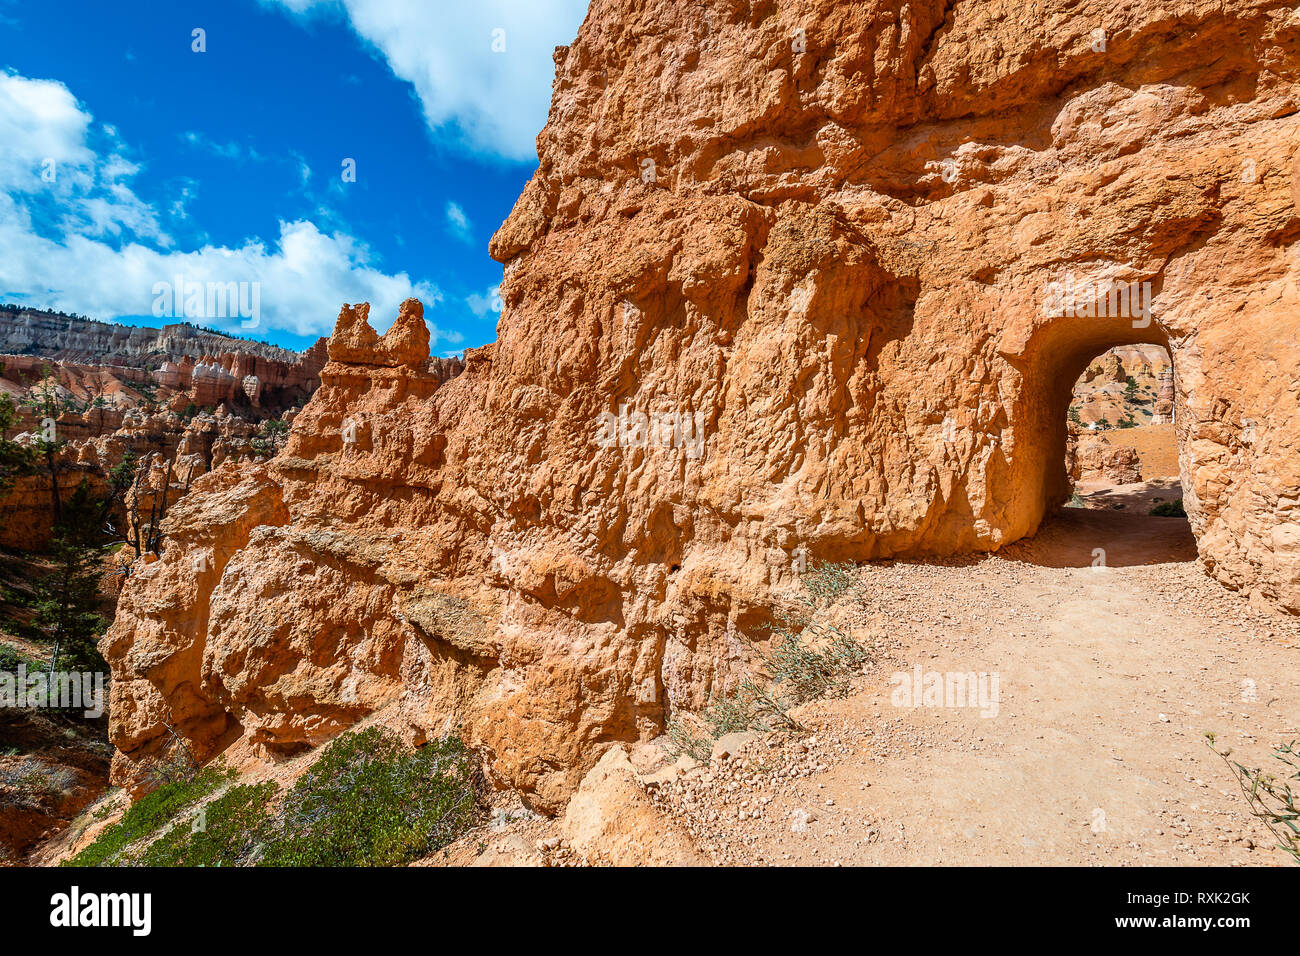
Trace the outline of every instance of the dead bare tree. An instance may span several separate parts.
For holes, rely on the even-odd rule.
[[[130,511],[128,544],[132,547],[137,557],[146,552],[156,554],[160,551],[163,539],[161,524],[167,512],[175,471],[175,458],[164,458],[166,466],[161,490],[150,489],[143,484],[141,476],[152,473],[156,460],[161,453],[154,453],[137,467],[130,490],[125,497]],[[189,492],[196,467],[192,464],[186,469],[180,497],[184,497]],[[148,522],[141,522],[140,505],[141,494],[150,492]]]

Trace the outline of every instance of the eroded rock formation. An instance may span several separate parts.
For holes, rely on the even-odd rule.
[[[319,384],[318,372],[326,361],[323,339],[299,360],[290,362],[266,358],[247,352],[226,352],[198,357],[183,356],[177,361],[166,361],[151,375],[158,385],[186,394],[191,401],[201,407],[214,407],[223,403],[246,405],[259,409],[264,403],[282,407],[294,400],[309,396]]]
[[[732,688],[800,562],[995,549],[1026,535],[1069,493],[1064,463],[1069,390],[1094,357],[1117,344],[1159,344],[1171,352],[1185,503],[1206,569],[1226,584],[1300,611],[1300,319],[1295,244],[1300,232],[1292,174],[1300,125],[1300,14],[1278,0],[1154,4],[941,2],[595,0],[575,43],[556,51],[557,80],[537,170],[491,247],[505,267],[498,343],[468,352],[462,372],[432,363],[415,303],[382,339],[366,324],[364,307],[343,309],[315,398],[295,421],[287,450],[263,468],[208,474],[173,512],[164,556],[133,573],[104,649],[114,668],[112,719],[119,782],[164,752],[173,726],[206,758],[240,735],[275,754],[318,743],[385,702],[400,701],[417,735],[461,725],[496,780],[555,810],[611,744],[659,734],[673,709],[698,707]]]
[[[1139,452],[1132,447],[1112,445],[1103,434],[1089,433],[1075,434],[1072,430],[1067,450],[1067,472],[1073,482],[1105,482],[1115,484],[1127,484],[1143,481]]]
[[[262,423],[273,418],[291,420],[296,406],[306,401],[319,384],[319,371],[327,360],[325,338],[302,355],[176,325],[172,331],[142,330],[86,320],[58,319],[73,329],[47,328],[40,323],[5,326],[6,312],[0,308],[0,336],[30,331],[51,337],[42,344],[29,346],[30,355],[0,355],[0,390],[16,405],[16,419],[7,436],[29,445],[49,435],[61,445],[53,457],[61,501],[67,499],[84,479],[97,497],[109,493],[109,473],[129,456],[151,470],[163,469],[140,489],[139,502],[148,516],[155,491],[162,503],[162,485],[168,486],[167,500],[174,502],[193,478],[226,461],[267,457],[283,440],[261,436]],[[6,519],[0,523],[0,546],[39,551],[48,545],[54,517],[50,463],[40,455],[35,471],[20,476],[0,502]],[[96,343],[117,349],[109,354],[131,364],[86,364],[52,356],[78,353]],[[194,356],[185,350],[227,343],[238,350]],[[131,513],[117,514],[118,528],[134,519]],[[165,462],[174,462],[173,474],[167,478]],[[290,358],[267,357],[260,350]]]
[[[1126,421],[1136,425],[1155,424],[1166,421],[1173,402],[1172,370],[1168,354],[1159,346],[1144,345],[1119,347],[1105,353],[1087,367],[1072,393],[1070,418],[1087,428],[1104,422],[1105,427],[1115,427]],[[1167,373],[1167,405],[1161,405],[1160,397]],[[1166,417],[1158,420],[1161,409]]]

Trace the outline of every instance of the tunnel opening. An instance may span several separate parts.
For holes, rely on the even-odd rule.
[[[1091,361],[1075,381],[1067,410],[1065,466],[1072,493],[1066,507],[1116,511],[1186,521],[1174,424],[1176,412],[1172,360],[1167,349],[1154,343],[1112,347]]]
[[[1024,353],[1025,387],[1019,404],[1025,427],[1015,448],[1027,513],[1036,519],[1026,558],[1056,566],[1118,566],[1189,561],[1196,559],[1196,540],[1186,514],[1181,479],[1184,435],[1179,432],[1180,385],[1175,355],[1159,322],[1109,315],[1065,317],[1039,327]]]

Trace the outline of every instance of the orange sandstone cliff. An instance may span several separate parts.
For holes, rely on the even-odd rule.
[[[135,568],[103,648],[113,668],[114,777],[125,782],[169,747],[173,728],[204,759],[239,739],[272,757],[318,744],[380,706],[397,705],[416,737],[457,727],[486,754],[491,777],[553,811],[612,743],[657,735],[674,709],[699,707],[740,680],[760,631],[803,562],[995,549],[1030,533],[1069,490],[1064,466],[1069,389],[1095,356],[1118,344],[1168,347],[1185,502],[1205,569],[1226,585],[1300,612],[1300,246],[1300,13],[1278,0],[1178,0],[1172,3],[783,0],[595,0],[574,44],[557,50],[554,96],[536,173],[490,247],[504,266],[499,340],[455,363],[431,359],[419,303],[409,302],[388,334],[376,336],[361,305],[341,312],[317,394],[294,422],[287,448],[266,466],[215,470],[172,510],[162,559]]]

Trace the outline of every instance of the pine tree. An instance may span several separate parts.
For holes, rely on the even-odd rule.
[[[54,529],[51,542],[52,571],[35,584],[36,604],[35,622],[53,641],[51,673],[58,668],[61,655],[67,670],[106,670],[106,665],[96,646],[97,638],[107,629],[108,621],[99,613],[100,597],[103,503],[92,496],[84,480],[65,504],[59,522]]]
[[[57,438],[57,430],[47,433],[47,425],[55,425],[60,416],[67,412],[81,411],[75,400],[63,396],[59,390],[58,382],[53,369],[48,363],[43,363],[40,384],[29,389],[26,395],[20,399],[20,404],[29,409],[37,420],[38,428],[34,449],[37,455],[43,457],[50,474],[51,511],[56,524],[61,520],[63,507],[59,485],[59,465],[58,456],[65,443]]]
[[[8,433],[17,416],[16,409],[11,398],[6,394],[0,394],[0,497],[4,497],[19,476],[30,474],[34,470],[32,450],[9,439]],[[5,514],[0,511],[0,524],[3,524]],[[0,371],[4,367],[0,363]]]

